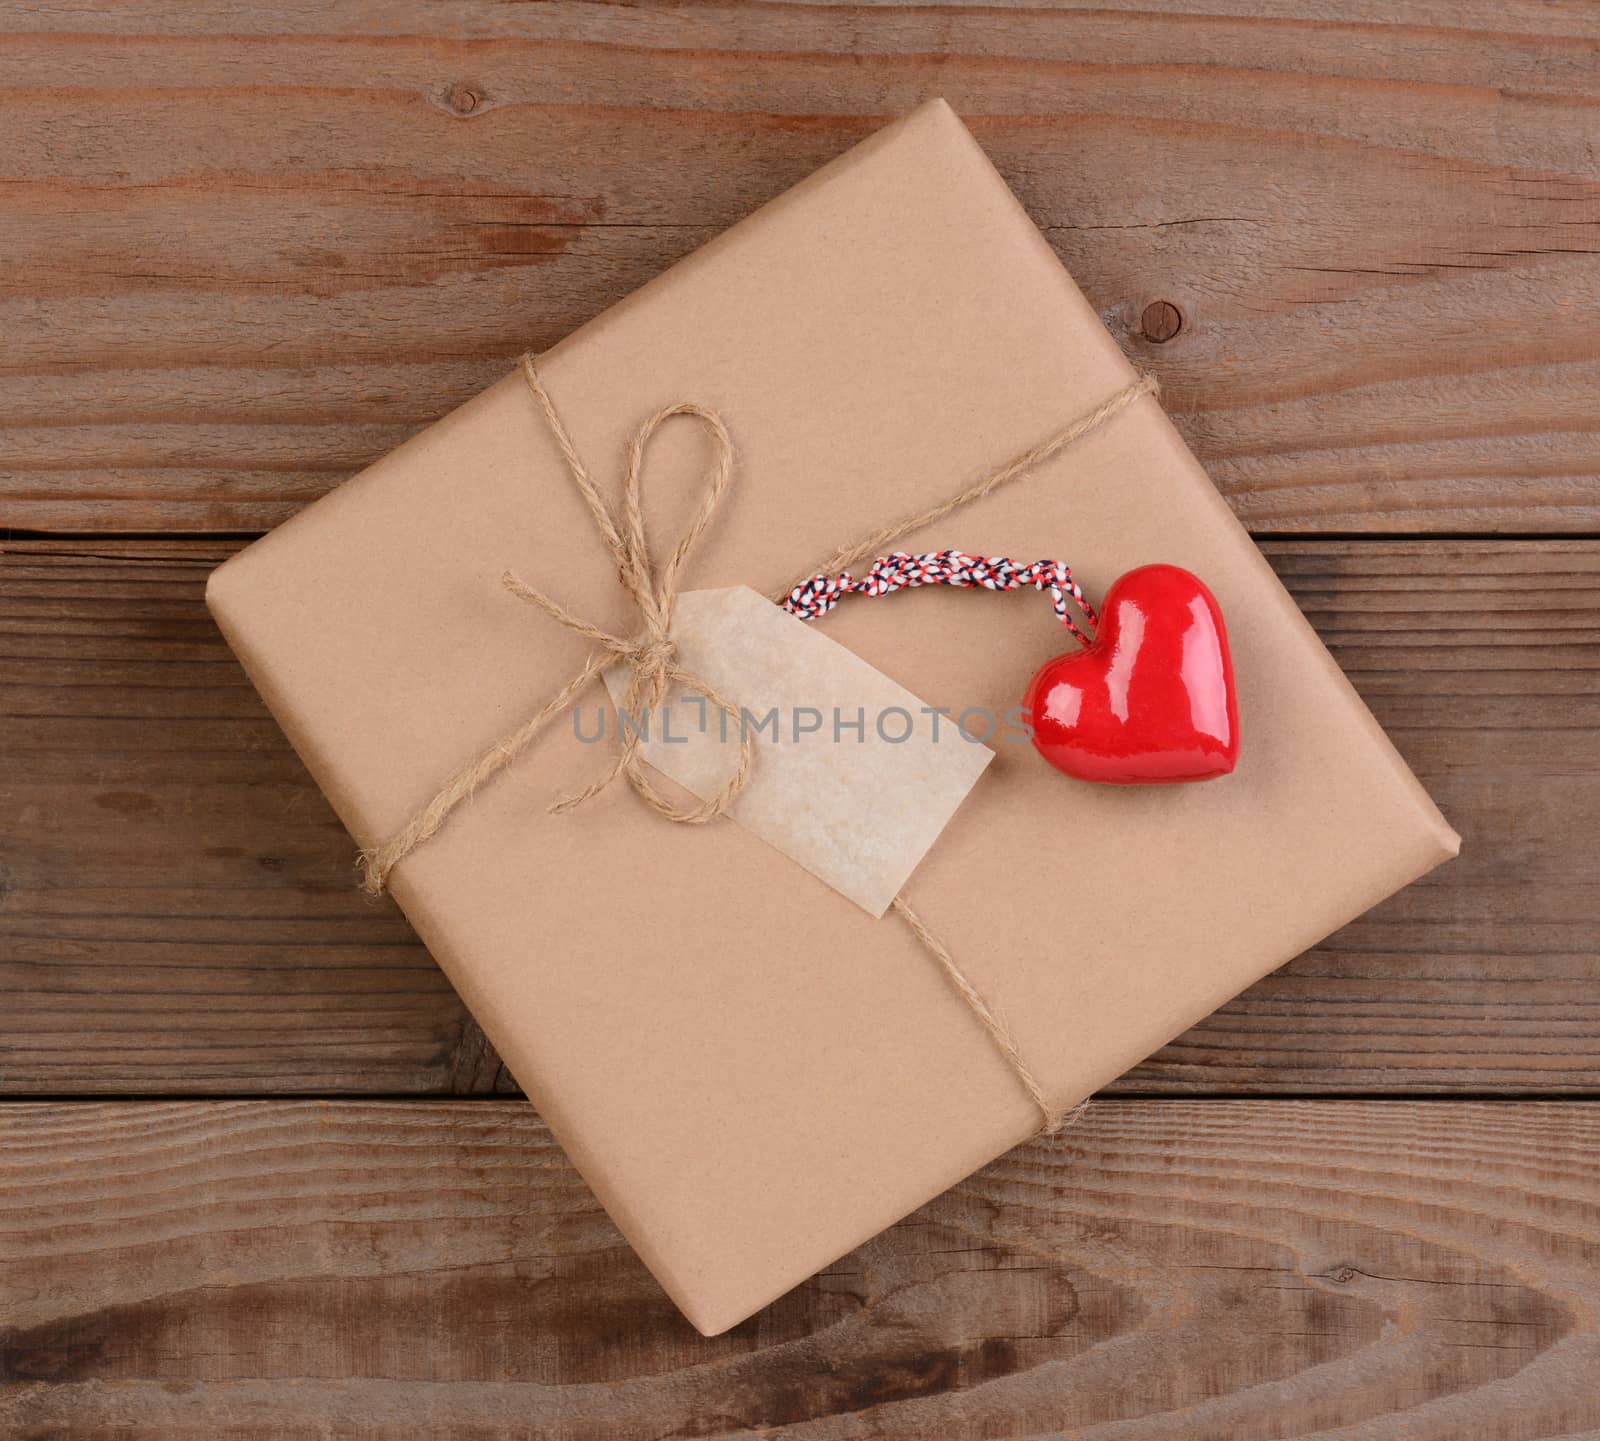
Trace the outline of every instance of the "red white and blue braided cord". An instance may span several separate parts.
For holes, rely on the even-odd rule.
[[[856,580],[847,571],[834,578],[819,574],[795,587],[781,605],[786,611],[802,619],[818,618],[833,609],[847,594],[880,596],[904,589],[936,584],[1010,592],[1030,585],[1042,593],[1049,591],[1057,618],[1085,647],[1092,640],[1068,613],[1068,597],[1082,612],[1092,633],[1098,618],[1065,564],[1045,559],[1026,566],[1003,557],[979,557],[950,550],[914,555],[898,552],[876,559],[866,574]]]

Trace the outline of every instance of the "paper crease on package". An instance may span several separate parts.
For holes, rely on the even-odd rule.
[[[618,785],[569,814],[550,816],[549,803],[591,778],[604,753],[558,723],[397,868],[391,889],[511,1070],[644,1261],[702,1332],[724,1330],[1030,1134],[1038,1113],[986,1034],[905,926],[872,916],[737,823],[672,826]],[[1068,782],[1025,745],[1002,745],[905,883],[906,893],[1010,1027],[1031,1067],[1061,1105],[1088,1095],[1252,982],[1455,852],[1457,841],[1159,409],[1147,397],[1028,476],[900,544],[1068,562],[1092,598],[1133,565],[1167,560],[1200,574],[1226,613],[1238,684],[1243,749],[1235,775],[1196,787],[1094,787]],[[1134,373],[1032,223],[949,107],[933,102],[875,135],[540,358],[540,377],[614,504],[626,438],[656,408],[691,399],[721,414],[737,447],[737,481],[686,573],[685,590],[776,590],[850,540],[941,498],[1117,392]],[[360,845],[383,840],[465,762],[524,720],[585,663],[587,644],[505,593],[498,578],[509,566],[613,634],[629,634],[629,603],[519,375],[511,375],[236,557],[214,575],[207,597],[225,634]],[[1067,645],[1037,596],[925,590],[838,611],[817,624],[830,640],[929,705],[1007,713],[1040,663]],[[654,442],[646,507],[651,530],[678,535],[700,492],[704,437],[669,425]]]

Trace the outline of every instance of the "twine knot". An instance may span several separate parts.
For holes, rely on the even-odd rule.
[[[635,641],[626,653],[626,658],[632,662],[636,672],[647,672],[653,680],[657,673],[664,673],[667,668],[676,662],[677,652],[676,644],[667,635]]]

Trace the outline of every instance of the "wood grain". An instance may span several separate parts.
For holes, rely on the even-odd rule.
[[[1158,373],[1179,423],[1244,520],[1259,532],[1595,532],[1600,511],[1600,328],[1600,18],[1592,4],[1530,0],[1253,0],[1253,4],[705,5],[257,4],[84,6],[40,0],[0,9],[0,330],[0,527],[69,531],[257,531],[279,520],[489,382],[522,347],[547,345],[894,115],[939,92],[960,110],[1131,355]],[[1181,316],[1181,329],[1161,342],[1146,336],[1140,317],[1159,301]]]
[[[0,1230],[9,1245],[0,1281],[0,1431],[13,1438],[112,1438],[528,1437],[568,1441],[771,1436],[790,1441],[1071,1436],[1079,1441],[1217,1441],[1288,1436],[1369,1441],[1520,1441],[1600,1435],[1600,1105],[1590,1103],[1102,1102],[1071,1132],[1016,1150],[724,1337],[704,1342],[680,1319],[606,1220],[530,1110],[520,1103],[284,1102],[0,1106]]]
[[[0,950],[0,1094],[456,1093],[508,1086],[495,1058],[396,909],[357,894],[350,843],[204,613],[203,579],[232,543],[104,540],[13,543],[0,556]],[[1269,558],[1465,841],[1463,855],[1258,985],[1118,1084],[1121,1092],[1412,1092],[1463,1089],[1555,1094],[1600,1092],[1600,858],[1592,839],[1600,797],[1600,550],[1597,542],[1271,542]]]

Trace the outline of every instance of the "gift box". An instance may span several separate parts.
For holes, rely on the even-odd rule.
[[[229,561],[210,579],[210,609],[284,730],[361,847],[380,847],[575,680],[574,695],[392,867],[388,886],[564,1149],[664,1288],[704,1334],[721,1332],[1039,1129],[1260,977],[1457,851],[1457,841],[977,144],[947,106],[934,101],[869,139]],[[675,824],[660,813],[698,803],[650,764],[656,806],[619,781],[572,808],[550,809],[615,765],[618,724],[597,657],[622,703],[645,652],[620,656],[507,589],[507,571],[607,636],[638,637],[641,606],[573,472],[580,465],[619,527],[629,444],[643,419],[687,401],[706,411],[661,422],[638,471],[644,523],[662,570],[677,538],[707,520],[680,575],[673,666],[781,692],[792,678],[858,700],[1008,716],[1039,663],[1071,646],[1039,596],[930,589],[851,603],[806,624],[765,602],[850,544],[934,507],[1074,420],[1100,418],[1027,472],[896,541],[897,548],[1067,560],[1091,599],[1135,565],[1172,562],[1204,578],[1228,619],[1242,741],[1234,774],[1198,785],[1098,786],[1058,775],[1029,744],[952,742],[891,752],[831,736],[819,771],[792,770],[790,738],[749,746],[751,794],[705,824]],[[721,459],[718,424],[732,447],[725,492],[709,520],[701,510]],[[713,772],[740,745],[716,736]],[[658,732],[649,755],[674,772]]]

